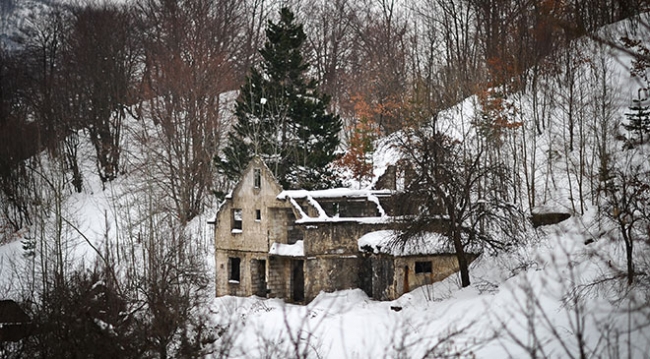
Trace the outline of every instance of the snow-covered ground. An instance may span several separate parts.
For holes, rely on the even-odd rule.
[[[622,296],[615,281],[601,285],[588,285],[611,270],[612,260],[621,259],[617,244],[604,239],[587,246],[583,243],[589,231],[582,220],[573,219],[560,224],[546,227],[538,239],[512,253],[481,257],[472,264],[470,270],[472,286],[460,289],[458,277],[453,276],[433,285],[419,288],[391,302],[374,301],[357,289],[322,294],[306,306],[291,305],[275,299],[224,297],[216,298],[212,305],[213,320],[228,329],[224,337],[233,342],[232,357],[271,357],[384,358],[442,357],[456,353],[462,357],[495,358],[513,358],[532,357],[532,350],[537,351],[537,357],[578,357],[582,345],[588,357],[619,357],[644,358],[650,351],[650,312],[648,308],[626,314],[627,307],[642,304],[633,292]]]
[[[625,266],[625,253],[612,228],[604,224],[595,204],[590,204],[583,210],[576,210],[574,164],[579,162],[579,152],[566,150],[565,125],[560,106],[549,109],[543,134],[535,137],[537,142],[522,143],[522,138],[535,132],[530,121],[532,107],[530,94],[519,94],[508,99],[518,107],[517,116],[527,123],[521,134],[513,135],[511,153],[527,148],[532,151],[517,170],[521,177],[535,165],[531,176],[538,192],[535,206],[561,207],[574,215],[562,223],[531,231],[522,247],[497,255],[483,254],[470,266],[471,286],[461,289],[457,275],[438,283],[419,288],[391,302],[378,302],[356,289],[322,294],[306,306],[289,305],[277,299],[225,297],[210,299],[207,311],[213,326],[221,328],[213,357],[226,357],[402,358],[459,356],[485,358],[564,357],[647,358],[650,352],[650,308],[644,287],[627,287],[621,271]],[[103,249],[139,245],[134,235],[146,210],[147,196],[165,196],[159,192],[147,192],[147,185],[137,173],[148,161],[134,145],[127,146],[124,155],[129,171],[103,188],[96,175],[92,147],[83,137],[80,151],[84,183],[83,193],[57,192],[53,182],[53,192],[64,196],[52,201],[42,223],[14,234],[12,241],[0,246],[0,296],[17,299],[27,290],[29,276],[47,261],[48,248],[23,248],[30,243],[46,243],[38,238],[60,238],[67,261],[71,266],[89,266]],[[629,56],[593,46],[593,66],[582,70],[585,77],[598,79],[598,71],[606,68],[612,105],[611,128],[617,128],[640,85],[628,76]],[[215,273],[211,226],[206,223],[214,214],[213,208],[194,219],[187,227],[187,232],[204,254],[208,272]],[[469,122],[475,116],[476,98],[470,98],[439,117],[447,122],[452,135],[463,136],[472,130]],[[375,160],[377,177],[399,156],[389,137],[379,144]],[[607,144],[615,151],[614,161],[647,163],[648,145],[637,147],[633,155],[620,151],[622,141]],[[636,249],[636,263],[647,264],[648,249],[640,242]],[[588,143],[586,157],[593,158],[596,138],[584,137]],[[55,168],[51,168],[49,180],[59,178]],[[129,144],[131,132],[126,131],[124,141]],[[549,81],[558,94],[562,89]],[[603,69],[596,66],[599,55]]]

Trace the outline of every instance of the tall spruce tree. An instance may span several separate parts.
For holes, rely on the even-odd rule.
[[[252,68],[243,85],[236,103],[235,114],[237,121],[228,135],[228,143],[221,156],[215,159],[218,169],[231,179],[237,179],[253,156],[259,155],[285,188],[299,188],[312,189],[323,188],[333,184],[327,166],[335,157],[334,152],[339,144],[338,134],[341,128],[341,120],[337,115],[326,113],[330,98],[317,90],[315,80],[306,77],[305,73],[309,67],[301,53],[301,48],[306,38],[302,25],[294,22],[294,14],[287,8],[281,8],[279,22],[269,21],[266,30],[267,41],[260,51],[263,61],[260,68]]]
[[[648,104],[648,98],[643,98],[640,94],[638,99],[633,100],[633,105],[629,108],[631,112],[625,114],[629,122],[623,125],[628,131],[635,132],[639,137],[639,141],[643,143],[643,135],[650,132],[650,107]]]

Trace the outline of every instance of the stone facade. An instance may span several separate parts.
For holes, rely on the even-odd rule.
[[[388,219],[395,211],[389,207],[392,202],[392,191],[283,191],[262,160],[255,158],[243,174],[242,178],[221,206],[215,218],[216,295],[276,297],[292,302],[303,303],[311,301],[321,292],[357,288],[361,288],[370,296],[379,300],[392,300],[417,287],[438,281],[457,271],[458,266],[454,255],[449,253],[398,256],[366,252],[359,249],[358,239],[365,234],[390,228],[392,224]]]

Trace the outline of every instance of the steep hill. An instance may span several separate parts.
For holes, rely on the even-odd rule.
[[[78,194],[68,185],[72,178],[61,155],[44,152],[26,162],[27,169],[37,174],[27,189],[36,218],[0,247],[0,294],[29,303],[59,276],[89,273],[88,288],[107,287],[106,293],[128,293],[129,304],[117,309],[114,317],[97,315],[92,322],[101,339],[126,340],[125,336],[149,335],[182,356],[183,345],[199,347],[206,357],[392,358],[397,357],[536,357],[645,358],[650,351],[650,316],[648,275],[650,247],[643,227],[629,227],[635,217],[642,225],[647,218],[647,196],[650,144],[621,126],[646,83],[630,75],[631,57],[594,40],[580,39],[559,56],[556,64],[517,92],[492,89],[487,99],[500,99],[499,106],[488,107],[485,97],[475,96],[438,115],[438,129],[472,149],[489,143],[475,125],[491,110],[515,125],[502,129],[497,145],[490,148],[486,160],[507,164],[515,180],[508,190],[513,202],[525,213],[559,212],[572,214],[570,220],[534,229],[528,223],[520,245],[505,252],[487,252],[470,265],[471,286],[462,289],[456,276],[416,290],[392,302],[375,302],[358,290],[323,293],[307,306],[290,305],[274,299],[224,297],[213,299],[213,237],[206,220],[214,215],[216,202],[206,195],[206,210],[187,224],[180,224],[172,214],[175,206],[159,145],[164,140],[153,122],[128,118],[124,129],[121,176],[104,184],[99,179],[95,151],[85,131],[79,131],[79,160],[84,186]],[[375,177],[400,158],[400,132],[378,141],[374,157]],[[632,258],[636,273],[633,284],[628,286],[625,238],[627,227],[634,236]],[[91,313],[96,295],[87,302],[74,302],[72,309],[84,308],[80,321]],[[30,315],[46,315],[49,308],[32,303]],[[615,23],[608,31],[630,29],[630,22]],[[629,193],[635,194],[638,207],[625,207]],[[621,190],[624,184],[638,185],[638,192]],[[62,313],[76,320],[75,309]],[[184,301],[177,301],[167,293],[178,294]],[[130,328],[122,333],[115,322]]]

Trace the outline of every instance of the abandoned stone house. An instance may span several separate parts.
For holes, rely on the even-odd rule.
[[[446,248],[440,235],[426,236],[418,245],[398,248],[389,244],[393,236],[391,216],[394,191],[386,189],[374,190],[335,189],[318,191],[283,190],[261,158],[254,158],[244,172],[241,179],[220,207],[212,223],[215,224],[216,295],[275,297],[298,303],[305,303],[314,299],[320,292],[359,288],[376,300],[391,300],[420,286],[438,281],[457,271],[458,267],[453,251]]]

